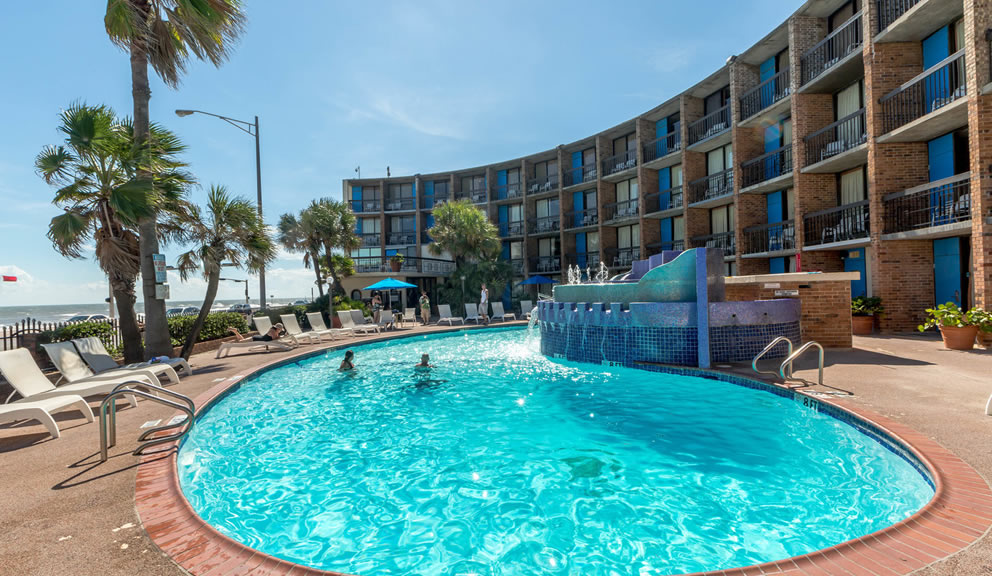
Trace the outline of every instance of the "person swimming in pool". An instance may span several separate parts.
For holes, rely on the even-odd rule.
[[[430,358],[428,353],[423,353],[420,362],[414,367],[420,369],[429,369],[434,367],[430,363]]]
[[[250,341],[269,342],[278,339],[285,331],[284,327],[282,323],[276,323],[264,334],[256,334],[251,337]],[[235,335],[239,342],[250,340],[241,334],[234,326],[228,327],[228,331]]]
[[[339,371],[350,371],[355,369],[355,366],[353,362],[354,357],[354,353],[351,349],[345,352],[345,356],[341,363],[339,367]]]

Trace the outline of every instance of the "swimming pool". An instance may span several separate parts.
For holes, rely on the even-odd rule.
[[[202,414],[181,448],[177,465],[182,490],[195,511],[221,532],[250,547],[299,564],[355,574],[457,574],[604,573],[661,575],[744,566],[811,552],[879,530],[912,515],[933,496],[933,487],[909,460],[846,423],[779,395],[713,379],[553,361],[538,354],[539,343],[519,328],[412,338],[356,347],[357,375],[337,373],[341,352],[332,352],[269,370],[245,381]],[[435,369],[422,373],[412,367],[422,352],[430,352]]]

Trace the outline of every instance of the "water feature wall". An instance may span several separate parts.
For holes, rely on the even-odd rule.
[[[797,300],[763,300],[747,302],[724,302],[722,266],[724,256],[717,250],[695,249],[679,253],[666,253],[652,264],[636,266],[624,281],[602,284],[559,285],[554,288],[554,302],[539,302],[538,309],[542,354],[569,360],[634,366],[639,363],[709,367],[712,363],[749,361],[773,338],[781,335],[800,342],[800,306]],[[770,356],[784,355],[785,346]]]

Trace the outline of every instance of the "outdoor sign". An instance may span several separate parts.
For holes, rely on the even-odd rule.
[[[155,282],[158,284],[163,284],[167,282],[167,268],[165,254],[153,254],[152,256],[155,273]]]
[[[774,295],[776,297],[799,297],[799,290],[775,290]]]

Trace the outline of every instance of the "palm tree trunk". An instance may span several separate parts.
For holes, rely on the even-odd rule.
[[[152,255],[158,253],[159,247],[155,216],[139,220],[139,231],[142,287],[145,315],[145,359],[162,355],[171,355],[172,351],[165,310],[165,301],[155,298],[155,276]],[[150,96],[147,50],[143,40],[136,37],[130,44],[130,58],[132,78],[133,117],[134,142],[139,148],[143,147],[150,134],[149,106]],[[146,170],[139,168],[137,177],[151,179],[151,175]]]
[[[218,290],[220,269],[218,268],[208,274],[208,281],[206,293],[203,304],[187,338],[183,345],[181,352],[181,356],[188,360],[193,348],[204,325],[207,317],[214,302],[215,297]]]
[[[318,293],[320,297],[323,297],[324,295],[322,276],[320,270],[319,259],[317,255],[311,252],[311,261],[313,264],[316,277],[316,281],[318,289]]]
[[[134,307],[136,300],[133,281],[129,283],[122,281],[113,281],[113,291],[116,302],[123,347],[124,358],[126,363],[140,362],[144,355],[141,334],[137,321]]]

